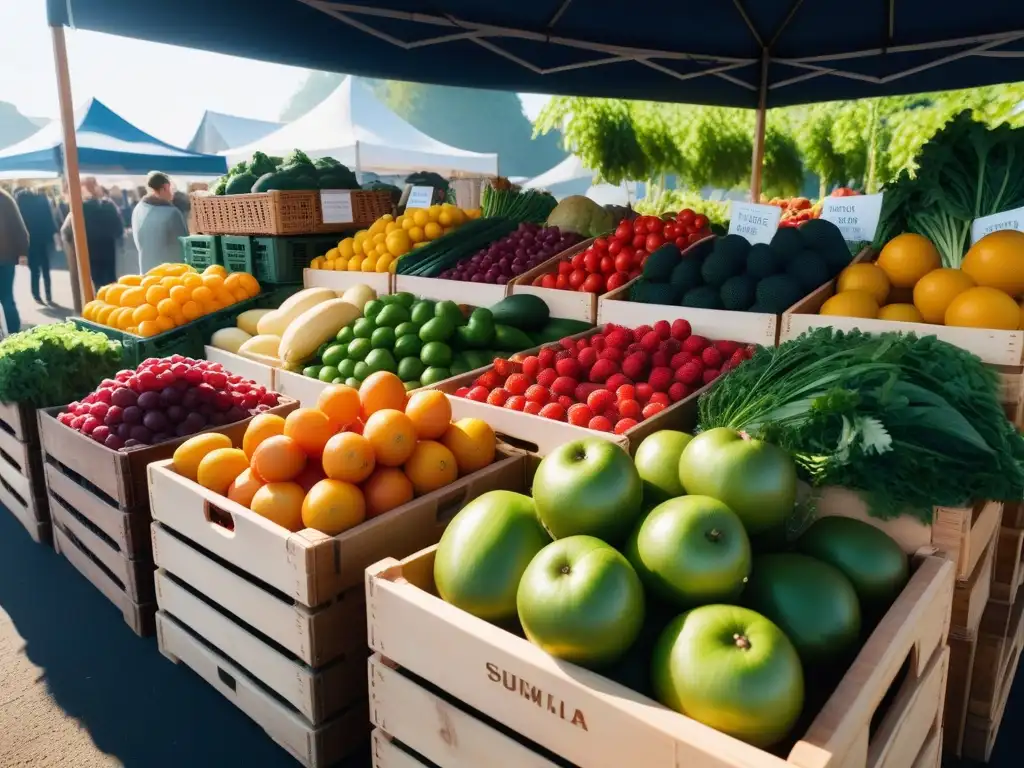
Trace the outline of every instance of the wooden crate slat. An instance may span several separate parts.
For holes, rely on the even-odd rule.
[[[981,631],[977,643],[968,704],[968,712],[976,717],[993,718],[998,701],[998,691],[1015,654],[1024,641],[1024,594],[1019,594],[1016,602],[1010,608],[993,600],[986,609]],[[998,616],[998,621],[993,620],[992,616]],[[999,631],[990,632],[991,628]],[[1007,616],[1004,623],[1003,615]]]
[[[966,720],[978,639],[959,639],[951,637],[949,641],[950,654],[943,719],[944,743],[945,747],[950,754],[959,757],[961,752],[963,731]]]
[[[996,547],[995,563],[991,593],[993,599],[1010,603],[1015,601],[1018,589],[1024,574],[1024,565],[1022,561],[1024,541],[1024,531],[1013,528],[1002,527],[999,532]]]
[[[1004,677],[1000,680],[993,715],[989,718],[982,718],[969,713],[965,725],[962,752],[964,758],[986,762],[990,759],[1000,728],[1012,685],[1016,675],[1021,653],[1021,643],[1017,641],[1010,664]]]
[[[983,613],[991,592],[993,571],[996,554],[996,541],[992,540],[989,544],[982,558],[966,581],[957,581],[954,592],[950,632],[950,637],[968,639],[975,637],[979,628]]]
[[[6,456],[0,454],[0,476],[22,496],[27,498],[33,494],[29,478],[31,467],[32,448],[4,430],[0,430],[0,449]],[[38,453],[38,448],[34,449]]]
[[[941,763],[944,735],[944,729],[936,727],[929,735],[917,758],[914,762],[911,768],[940,768]]]
[[[373,768],[427,768],[427,764],[396,745],[391,737],[380,729],[374,729],[371,735],[371,744],[372,764]]]
[[[39,436],[35,410],[32,406],[22,403],[6,403],[0,402],[0,431],[5,431],[14,436],[16,440],[26,443],[36,448],[39,444]]]

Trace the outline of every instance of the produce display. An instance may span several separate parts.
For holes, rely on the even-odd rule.
[[[428,390],[408,397],[400,380],[391,373],[381,372],[367,378],[358,390],[343,385],[328,387],[320,394],[316,408],[300,408],[283,417],[268,412],[254,417],[237,447],[222,433],[205,433],[182,443],[173,454],[175,472],[241,505],[292,532],[309,528],[334,536],[491,464],[495,457],[496,437],[488,424],[472,418],[451,422],[451,407],[444,393]]]
[[[933,506],[962,507],[979,499],[1020,500],[1024,494],[1024,438],[1006,417],[1000,404],[998,376],[972,354],[931,336],[889,333],[872,335],[821,328],[772,349],[762,348],[698,401],[700,429],[725,428],[742,431],[782,447],[794,457],[803,474],[814,486],[842,486],[861,492],[872,515],[885,519],[908,513],[930,524]]]
[[[150,445],[194,434],[208,428],[231,424],[267,410],[279,404],[279,395],[243,377],[226,372],[221,364],[174,355],[164,359],[148,358],[135,370],[120,370],[111,378],[103,379],[99,386],[79,401],[71,402],[57,417],[59,422],[114,450]]]
[[[694,214],[692,210],[684,209],[673,219],[663,219],[653,215],[621,220],[613,233],[605,237],[598,237],[588,249],[560,262],[552,272],[537,277],[532,284],[539,287],[572,290],[599,294],[616,289],[638,276],[647,263],[649,255],[668,243],[675,244],[676,252],[712,234],[706,217]]]
[[[575,233],[584,238],[596,237],[611,231],[616,223],[613,212],[584,196],[574,195],[562,198],[548,216],[545,224],[550,227],[558,227],[560,231]]]
[[[479,250],[471,256],[461,259],[452,266],[440,272],[437,277],[446,279],[497,284],[503,284],[534,268],[580,242],[580,236],[574,233],[563,233],[556,227],[543,227],[530,223],[521,223],[515,231]]]
[[[641,303],[669,304],[706,309],[721,309],[779,314],[839,274],[852,261],[850,250],[838,228],[827,220],[813,219],[795,228],[778,229],[769,244],[751,244],[740,235],[730,234],[703,242],[682,255],[675,245],[665,244],[647,258],[641,278],[630,287],[630,300]]]
[[[222,265],[210,265],[201,274],[188,264],[162,264],[148,271],[145,276],[125,274],[115,283],[99,288],[95,299],[84,306],[82,312],[83,319],[142,337],[152,337],[258,295],[261,289],[259,283],[252,275],[242,272],[228,273]]]
[[[1024,327],[1024,308],[1018,303],[1024,291],[1024,233],[1013,230],[1000,230],[985,236],[970,248],[958,267],[944,267],[940,251],[925,236],[908,232],[896,236],[885,244],[876,262],[850,265],[839,275],[836,294],[827,300],[819,310],[819,314],[1011,331]]]
[[[753,347],[730,341],[714,341],[692,333],[689,322],[679,319],[631,329],[608,323],[599,332],[584,338],[565,337],[556,345],[544,347],[535,354],[517,354],[506,360],[496,360],[493,368],[480,375],[471,385],[457,389],[456,396],[601,431],[621,434],[732,370],[753,354]]]
[[[557,205],[555,198],[548,192],[537,190],[522,190],[518,185],[514,185],[506,178],[498,177],[491,180],[483,187],[481,195],[481,210],[483,218],[503,218],[518,222],[542,225]]]
[[[796,538],[793,551],[772,550],[761,535],[785,526],[797,498],[797,465],[783,449],[727,428],[712,428],[694,437],[681,432],[657,431],[642,441],[634,460],[617,445],[593,437],[565,444],[540,460],[529,495],[493,490],[468,503],[449,524],[435,551],[434,580],[440,598],[476,617],[516,633],[558,659],[587,667],[672,709],[762,749],[779,744],[854,658],[866,636],[909,581],[907,557],[887,535],[862,521],[821,519]]]
[[[256,151],[248,162],[243,161],[230,168],[227,175],[218,180],[210,190],[217,195],[230,195],[266,192],[276,190],[360,189],[356,176],[350,169],[331,157],[324,157],[313,161],[301,150],[295,149],[284,158],[272,157]]]
[[[66,404],[90,391],[97,380],[114,375],[120,367],[122,356],[121,345],[101,333],[77,328],[71,321],[36,326],[0,339],[0,403],[24,403],[37,408],[46,408]]]
[[[426,209],[410,209],[396,218],[386,213],[369,227],[339,241],[336,247],[313,259],[310,264],[310,269],[322,269],[339,271],[388,272],[394,273],[397,269],[399,260],[407,254],[428,244],[459,228],[467,222],[477,217],[480,212],[467,210],[446,203],[431,206]]]
[[[381,370],[397,374],[409,390],[436,383],[444,379],[486,366],[495,358],[513,351],[520,351],[590,328],[587,323],[549,318],[549,309],[542,299],[531,295],[517,295],[504,299],[490,308],[472,308],[449,301],[418,299],[409,292],[382,296],[364,303],[361,313],[337,330],[321,344],[316,356],[303,369],[304,375],[329,383],[343,383],[356,387],[368,376]]]
[[[503,219],[479,219],[469,222],[451,234],[425,246],[401,258],[396,270],[398,274],[422,277],[438,277],[445,269],[455,266],[458,262],[474,253],[477,249],[487,246],[492,242],[505,236],[517,228],[514,221]]]

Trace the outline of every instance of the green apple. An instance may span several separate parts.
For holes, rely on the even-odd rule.
[[[642,479],[644,503],[648,508],[668,499],[683,496],[685,491],[679,477],[679,460],[684,449],[694,437],[684,432],[670,430],[660,430],[649,435],[638,446],[633,460]]]

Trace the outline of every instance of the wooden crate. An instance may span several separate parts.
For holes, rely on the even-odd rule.
[[[599,298],[597,294],[572,290],[545,288],[531,285],[535,278],[556,271],[558,263],[564,260],[571,260],[573,256],[589,248],[596,238],[589,238],[578,243],[512,280],[508,284],[508,295],[525,294],[535,295],[545,301],[553,316],[593,323],[597,322],[597,314]]]
[[[275,391],[275,374],[277,369],[236,354],[208,345],[204,347],[204,359],[224,365],[224,370],[230,374],[236,374],[252,380],[257,385],[266,387],[268,390]]]
[[[1015,529],[1019,530],[1024,529],[1024,502],[1004,502],[1004,510],[1002,522],[1003,527]]]
[[[687,765],[696,768],[764,768],[789,765],[804,768],[886,766],[896,768],[915,764],[941,717],[948,659],[945,641],[952,601],[954,566],[940,557],[923,557],[905,589],[879,624],[825,706],[784,760],[683,717],[593,672],[554,659],[530,643],[455,608],[435,596],[433,581],[434,546],[402,561],[387,559],[367,570],[367,607],[371,648],[385,658],[419,676],[455,700],[575,764],[595,768],[641,765],[653,768]],[[431,710],[436,716],[434,746],[447,750],[444,738],[449,732],[443,711]],[[904,668],[909,672],[883,713],[881,704]],[[391,718],[383,729],[402,741],[398,721]],[[424,718],[425,710],[413,707],[402,720]],[[375,683],[371,687],[371,713],[375,708]],[[528,694],[508,693],[506,683]],[[870,726],[876,714],[882,719],[875,730]]]
[[[999,693],[1004,679],[1024,641],[1024,599],[1020,599],[1009,609],[1009,618],[1005,632],[1001,617],[1006,611],[1005,606],[995,602],[987,608],[975,653],[968,705],[968,713],[976,718],[994,719],[999,701]]]
[[[354,285],[364,284],[375,290],[378,296],[385,295],[392,293],[391,285],[393,277],[390,273],[373,273],[312,269],[306,268],[303,272],[303,288],[324,287],[337,291],[339,295]]]
[[[951,616],[950,638],[973,639],[977,634],[985,607],[988,602],[992,586],[993,569],[996,552],[996,540],[992,540],[967,580],[958,580],[955,586]]]
[[[312,727],[298,714],[280,701],[276,694],[258,682],[237,662],[225,652],[200,639],[172,617],[161,611],[155,615],[159,651],[174,663],[183,663],[258,724],[279,745],[303,765],[312,768],[319,768],[333,765],[366,745],[369,728],[366,718],[366,701],[360,701],[351,705],[338,715],[320,726]]]
[[[1022,563],[1024,539],[1024,530],[1012,528],[1001,527],[996,540],[995,563],[991,593],[993,599],[1007,603],[1015,602],[1018,590],[1024,577],[1024,561]]]
[[[372,768],[425,768],[429,765],[419,756],[414,754],[400,746],[385,732],[380,729],[374,729],[371,734],[371,746]]]
[[[993,501],[978,502],[971,507],[934,507],[932,525],[927,525],[909,515],[883,520],[868,514],[868,506],[855,490],[831,486],[815,490],[813,503],[817,514],[821,516],[843,516],[862,520],[882,530],[897,542],[906,553],[913,554],[926,547],[933,547],[942,555],[956,563],[956,576],[958,580],[967,580],[974,571],[1000,526],[1002,503]]]
[[[944,737],[944,728],[936,727],[929,734],[925,742],[911,768],[940,768],[942,761],[942,753]]]
[[[967,715],[978,638],[968,639],[949,638],[950,656],[942,727],[944,733],[943,746],[947,753],[955,757],[961,756],[963,733]]]
[[[392,289],[394,293],[406,292],[421,298],[437,301],[449,300],[461,304],[469,304],[476,306],[489,307],[499,302],[508,295],[508,285],[477,283],[428,277],[395,274],[392,278]]]
[[[1012,685],[1016,675],[1021,652],[1021,643],[1018,635],[1010,661],[998,683],[992,705],[992,716],[982,717],[968,712],[964,730],[962,753],[964,758],[985,762],[989,760],[996,741]]]
[[[196,233],[227,235],[301,235],[352,231],[369,226],[382,216],[393,210],[390,194],[386,192],[351,190],[353,221],[348,223],[324,223],[319,190],[300,190],[228,195],[214,195],[204,192],[190,194],[191,210]]]
[[[28,405],[13,403],[0,403],[0,501],[22,525],[36,543],[49,543],[51,539],[51,522],[48,508],[35,410]]]

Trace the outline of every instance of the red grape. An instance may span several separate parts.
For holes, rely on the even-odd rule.
[[[182,422],[186,416],[186,411],[181,405],[170,405],[165,412],[167,417],[170,422],[176,424]]]
[[[197,386],[195,389],[201,403],[212,403],[216,395],[216,390],[210,384],[204,383]]]
[[[146,413],[143,419],[143,425],[155,433],[162,432],[168,428],[170,422],[162,411],[153,410]]]
[[[211,386],[215,388],[220,389],[226,386],[228,382],[227,376],[221,372],[207,372],[204,376],[204,381]]]
[[[115,426],[122,422],[123,412],[123,408],[114,405],[107,410],[104,422],[107,426]]]
[[[161,394],[156,391],[146,391],[139,396],[137,404],[140,409],[147,410],[152,410],[161,407]]]
[[[126,388],[122,388],[115,391],[111,394],[111,404],[124,408],[130,406],[135,405],[137,401],[137,395],[132,389]]]
[[[104,443],[106,447],[112,450],[118,450],[124,446],[124,440],[116,434],[108,434],[108,435]]]
[[[101,425],[101,422],[96,418],[92,416],[86,416],[80,430],[83,434],[91,434],[95,428]]]
[[[141,423],[143,416],[143,410],[137,406],[133,405],[124,409],[122,415],[122,421],[127,424],[132,425]]]
[[[104,443],[110,434],[110,428],[104,425],[100,425],[95,427],[91,433],[91,437],[98,442]]]
[[[144,426],[141,425],[137,425],[131,428],[131,439],[143,444],[148,444],[152,438],[152,432]]]

